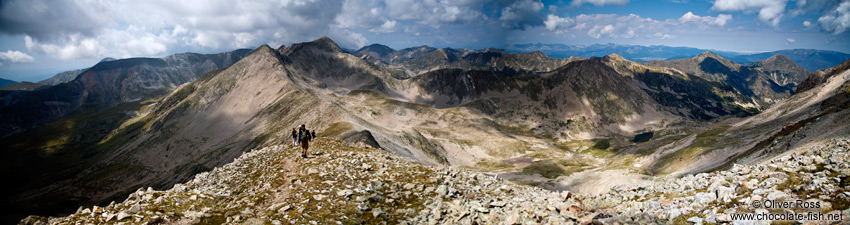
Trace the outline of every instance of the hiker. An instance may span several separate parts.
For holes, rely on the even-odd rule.
[[[296,128],[292,128],[292,130],[291,134],[293,143],[293,147],[297,147],[298,145],[298,136],[296,130]]]
[[[316,138],[317,137],[315,131],[316,130],[312,130],[312,135],[311,133],[312,138]]]
[[[307,156],[307,151],[309,147],[309,142],[310,142],[312,138],[310,133],[311,132],[304,127],[306,126],[302,124],[300,129],[299,127],[299,134],[301,145],[302,154],[302,158],[306,158]]]

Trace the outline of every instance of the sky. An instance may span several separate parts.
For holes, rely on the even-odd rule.
[[[38,81],[63,71],[91,67],[103,58],[160,57],[182,52],[215,53],[268,44],[273,47],[314,40],[326,35],[345,48],[356,49],[376,42],[397,49],[423,45],[475,49],[491,47],[506,48],[513,44],[540,43],[578,45],[604,44],[653,45],[680,46],[749,53],[801,48],[829,50],[850,53],[850,0],[571,0],[551,1],[529,0],[245,0],[238,1],[223,0],[2,0],[0,4],[0,78],[22,81]]]

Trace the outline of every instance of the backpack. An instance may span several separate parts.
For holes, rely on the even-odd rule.
[[[303,138],[303,130],[299,129],[298,134],[298,139],[300,142]]]

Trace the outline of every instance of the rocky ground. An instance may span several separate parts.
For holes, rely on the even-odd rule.
[[[428,167],[387,152],[337,140],[320,138],[312,144],[310,158],[302,159],[291,146],[272,146],[247,152],[229,164],[198,175],[192,180],[167,190],[140,189],[122,202],[84,208],[69,216],[48,218],[33,216],[23,219],[22,224],[152,224],[156,223],[185,224],[479,224],[581,224],[598,223],[607,224],[728,223],[759,224],[768,221],[732,221],[735,214],[797,211],[841,215],[841,221],[822,220],[809,222],[844,224],[850,223],[850,163],[850,139],[837,138],[812,147],[803,153],[785,156],[764,164],[748,166],[737,165],[731,170],[661,179],[649,185],[616,187],[606,194],[590,197],[564,192],[552,192],[538,188],[510,183],[489,175],[461,169]],[[754,201],[793,202],[797,199],[820,206],[813,209],[768,209],[752,207]]]

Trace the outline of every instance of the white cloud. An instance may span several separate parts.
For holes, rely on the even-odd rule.
[[[830,32],[836,35],[842,33],[847,30],[850,26],[850,1],[846,1],[841,3],[833,10],[828,11],[822,16],[818,20],[823,30]]]
[[[588,36],[590,36],[598,39],[604,35],[608,35],[611,36],[611,35],[614,30],[614,26],[610,24],[602,26],[596,25],[587,32]]]
[[[777,27],[785,10],[786,4],[788,0],[715,0],[711,9],[719,11],[736,11],[753,12],[758,11],[758,18],[762,21]]]
[[[796,42],[796,40],[792,38],[786,38],[786,42],[785,44],[786,46],[792,44]]]
[[[812,25],[813,24],[809,21],[807,20],[803,22],[803,24],[806,28],[810,28]]]
[[[417,24],[427,25],[436,28],[440,28],[443,24],[464,23],[474,22],[486,19],[480,9],[480,3],[475,1],[428,0],[389,0],[383,2],[386,17],[398,20],[405,20],[413,22]],[[361,1],[349,0],[355,4],[362,4]]]
[[[556,15],[550,13],[547,17],[546,21],[544,21],[544,27],[550,31],[554,31],[554,30],[559,28],[560,27],[568,27],[573,25],[574,24],[574,20],[568,17],[560,17]]]
[[[514,29],[515,28],[524,29],[526,25],[534,26],[539,25],[543,22],[539,14],[539,13],[543,8],[544,4],[539,0],[522,0],[513,2],[510,6],[506,7],[501,10],[501,15],[499,19],[502,23],[502,27]]]
[[[207,51],[217,51],[258,46],[264,43],[279,44],[308,41],[327,35],[345,47],[359,47],[367,42],[362,34],[351,31],[355,28],[373,29],[380,32],[392,32],[397,26],[397,21],[380,16],[384,13],[382,6],[366,9],[369,13],[355,20],[342,13],[344,7],[356,5],[362,1],[341,0],[273,1],[251,0],[236,2],[222,0],[212,1],[191,0],[185,1],[158,0],[144,1],[121,0],[111,1],[75,1],[65,0],[47,1],[43,0],[25,1],[1,2],[0,21],[3,25],[0,29],[2,33],[26,36],[25,44],[30,51],[62,59],[143,56],[159,56],[173,52],[202,48]]]
[[[35,60],[33,57],[25,53],[18,51],[8,50],[5,52],[0,52],[0,61],[16,63],[21,63],[34,62]]]
[[[657,37],[663,40],[665,40],[675,38],[675,36],[673,35],[663,33],[659,32],[657,32],[651,36]]]
[[[660,37],[672,38],[676,36],[668,34],[670,28],[681,25],[677,20],[672,20],[660,21],[649,18],[644,18],[633,14],[627,15],[605,14],[582,14],[575,17],[560,17],[556,15],[550,14],[544,24],[546,29],[557,34],[561,34],[569,32],[580,33],[584,33],[593,38],[601,38],[605,37],[612,38],[630,39],[640,37],[653,37],[657,33],[661,33]]]
[[[126,30],[108,29],[101,32],[101,34],[95,37],[88,37],[78,34],[73,34],[69,35],[65,38],[53,41],[41,41],[29,36],[25,36],[25,45],[27,49],[33,52],[49,55],[62,59],[117,57],[121,58],[139,56],[153,56],[165,53],[168,45],[174,42],[174,37],[167,34],[158,34],[148,33],[143,29],[131,25]]]
[[[698,16],[689,11],[679,18],[662,20],[657,20],[632,14],[627,15],[607,14],[583,14],[573,17],[562,17],[552,14],[548,15],[543,27],[546,30],[558,34],[573,34],[583,33],[592,38],[603,39],[601,38],[624,39],[656,39],[667,40],[676,38],[683,35],[687,37],[690,33],[697,32],[718,32],[729,29],[723,28],[732,21],[732,16],[727,14],[721,14],[715,17],[709,16]]]
[[[381,26],[377,28],[370,29],[370,32],[387,33],[395,32],[395,28],[397,24],[397,21],[395,20],[386,20]]]
[[[678,19],[683,23],[691,22],[695,22],[704,24],[720,26],[726,26],[727,22],[731,20],[732,16],[727,14],[721,14],[716,17],[706,16],[700,16],[696,15],[691,12],[688,12]]]
[[[592,4],[596,6],[613,5],[625,5],[630,2],[628,1],[630,0],[574,0],[571,2],[571,6],[575,7],[580,6],[587,3]]]

